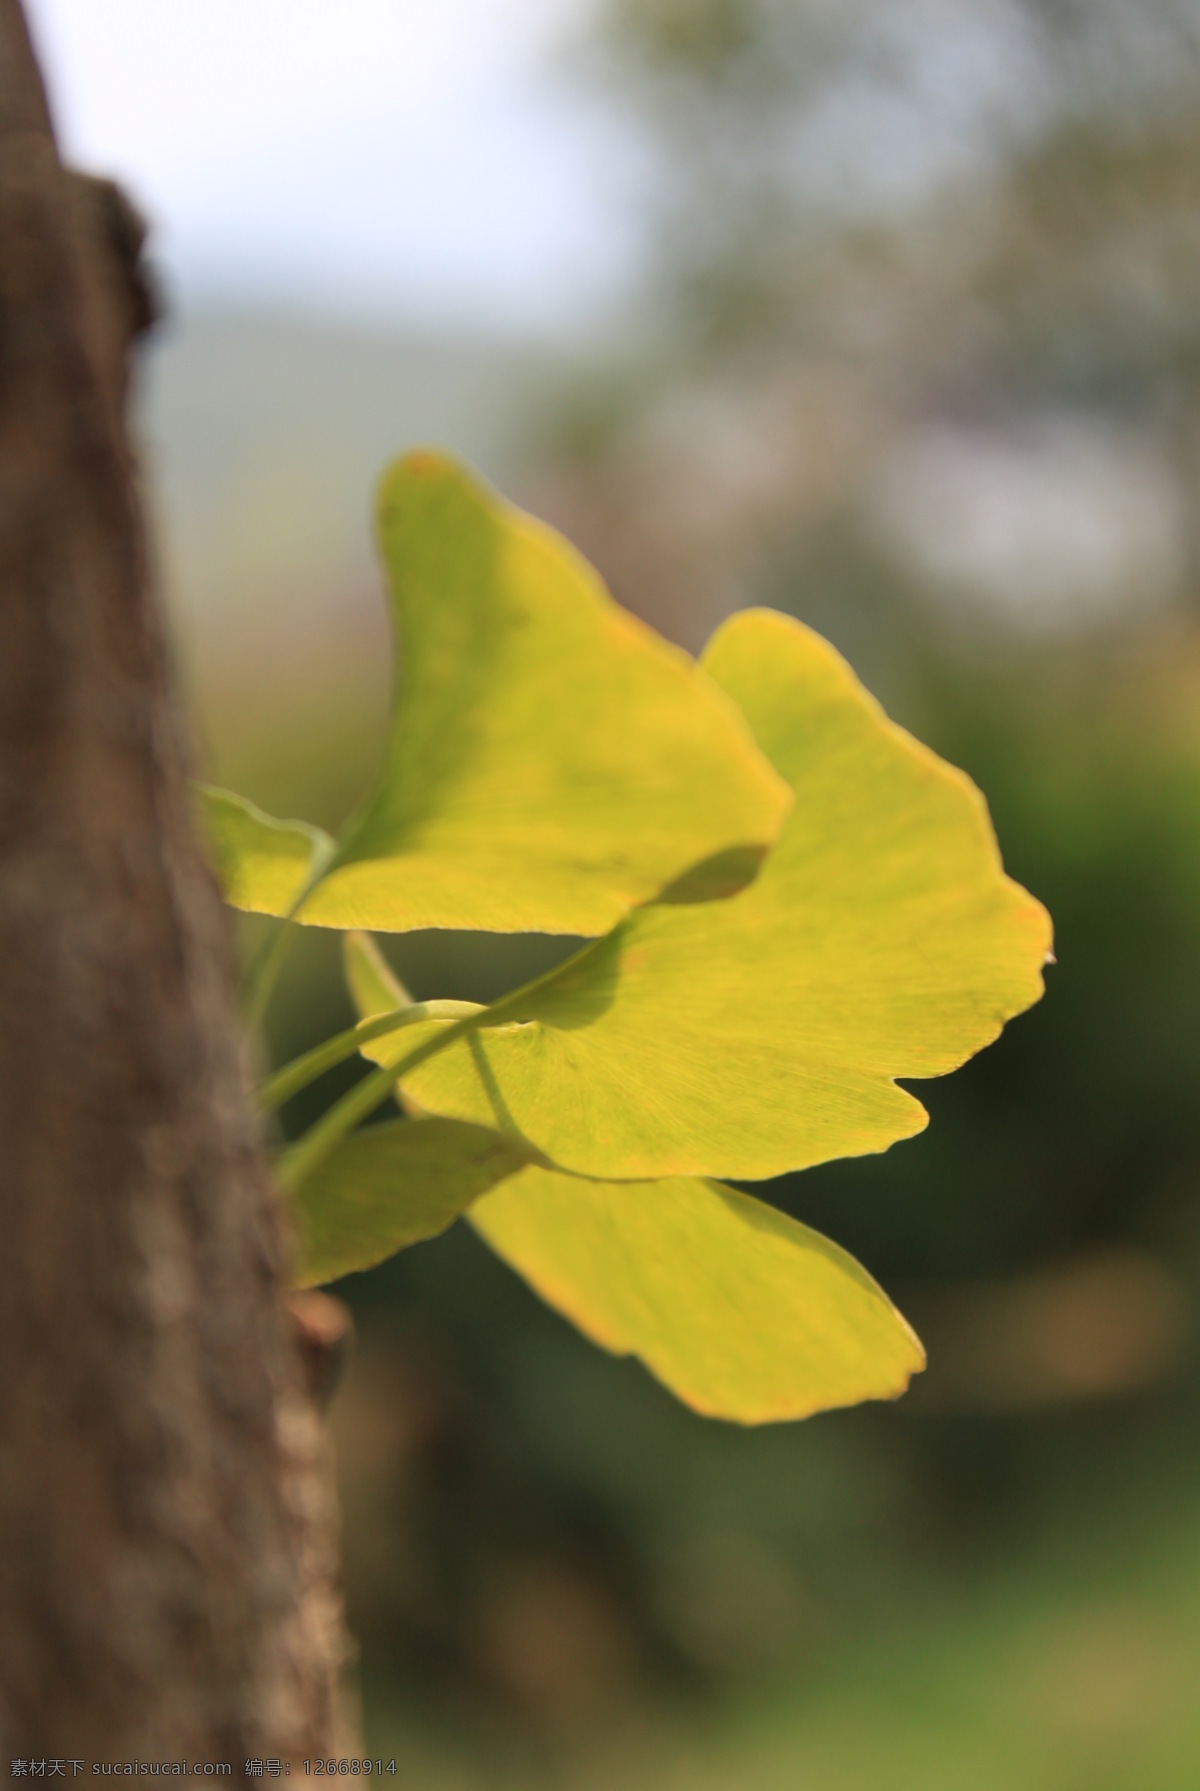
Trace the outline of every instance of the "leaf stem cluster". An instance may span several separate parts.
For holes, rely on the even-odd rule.
[[[328,1069],[358,1052],[366,1042],[420,1021],[448,1019],[450,1023],[391,1064],[378,1067],[339,1099],[283,1156],[277,1169],[282,1184],[292,1192],[314,1172],[351,1128],[377,1108],[405,1074],[476,1029],[491,1016],[491,1010],[462,1002],[434,1001],[395,1011],[358,1024],[289,1064],[266,1082],[259,1091],[259,1103],[268,1109],[276,1107]]]

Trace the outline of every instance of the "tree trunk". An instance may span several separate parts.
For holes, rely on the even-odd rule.
[[[137,219],[114,187],[70,174],[60,165],[19,0],[0,0],[0,1742],[4,1759],[219,1762],[326,1754],[339,1749],[338,1682],[343,1653],[334,1514],[323,1436],[280,1285],[285,1243],[240,1072],[227,921],[190,827],[187,756],[158,617],[124,406],[128,350],[148,315]]]

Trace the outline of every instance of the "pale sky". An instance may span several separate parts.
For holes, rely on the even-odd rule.
[[[66,152],[77,162],[121,177],[156,224],[156,250],[178,299],[188,304],[211,296],[285,303],[296,309],[469,321],[525,330],[571,330],[623,291],[637,258],[633,207],[623,202],[635,177],[632,153],[607,118],[554,72],[554,52],[586,16],[588,0],[27,0]]]

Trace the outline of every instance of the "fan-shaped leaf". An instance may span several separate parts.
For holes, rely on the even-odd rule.
[[[294,1285],[309,1287],[376,1264],[402,1248],[440,1233],[482,1193],[526,1163],[528,1156],[493,1130],[436,1118],[419,1121],[402,1120],[370,1127],[343,1140],[292,1196],[297,1242]]]
[[[389,578],[399,674],[393,726],[381,777],[298,918],[308,924],[390,931],[432,927],[603,934],[630,908],[706,861],[713,874],[694,873],[695,895],[723,894],[751,877],[789,806],[786,787],[759,753],[736,707],[693,662],[615,604],[588,565],[553,531],[502,502],[451,461],[423,452],[403,458],[384,476],[379,495],[379,533]],[[256,876],[258,861],[230,866],[225,890],[238,904],[281,914],[276,883]]]
[[[745,1194],[694,1177],[635,1184],[589,1182],[527,1167],[472,1206],[468,1217],[490,1245],[548,1301],[597,1343],[613,1352],[634,1354],[683,1401],[703,1414],[750,1423],[805,1417],[819,1410],[899,1395],[925,1363],[922,1348],[907,1324],[862,1267],[830,1241]]]
[[[767,611],[739,614],[717,634],[704,663],[742,705],[763,747],[793,784],[796,803],[757,881],[723,903],[644,907],[554,973],[492,1010],[504,1030],[485,1030],[424,1063],[404,1084],[421,1108],[519,1133],[564,1169],[604,1178],[710,1173],[755,1179],[836,1157],[880,1150],[925,1125],[925,1111],[893,1078],[945,1074],[997,1036],[1004,1022],[1039,998],[1051,929],[1042,906],[1004,875],[983,800],[971,782],[890,722],[830,646],[801,625]],[[393,1062],[400,1050],[384,1039],[369,1054]]]

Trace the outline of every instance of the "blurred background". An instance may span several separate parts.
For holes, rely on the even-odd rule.
[[[368,527],[370,483],[389,454],[420,440],[450,445],[583,547],[624,602],[691,649],[734,607],[765,601],[826,632],[898,719],[977,778],[991,805],[1008,868],[1051,907],[1059,941],[1047,999],[956,1077],[919,1087],[932,1127],[888,1154],[787,1177],[765,1193],[860,1255],[924,1334],[932,1366],[904,1401],[751,1433],[693,1418],[633,1364],[602,1357],[549,1312],[463,1226],[340,1288],[357,1315],[358,1353],[334,1409],[367,1739],[416,1791],[555,1786],[572,1791],[851,1791],[885,1780],[899,1791],[1184,1791],[1200,1781],[1200,4],[1186,0],[315,0],[32,0],[69,152],[126,180],[149,212],[168,311],[142,371],[143,439],[176,638],[208,773],[280,812],[336,825],[368,778],[383,732],[388,646]],[[489,998],[547,961],[540,943],[413,935],[389,947],[416,995]],[[271,1016],[270,1049],[281,1060],[347,1022],[334,942],[313,932]]]

